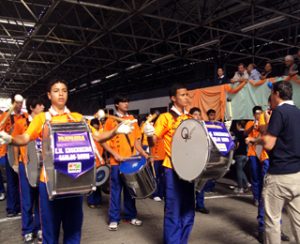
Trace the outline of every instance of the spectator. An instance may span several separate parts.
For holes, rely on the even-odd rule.
[[[249,76],[249,80],[253,80],[256,81],[260,80],[260,74],[258,70],[256,69],[256,65],[253,63],[249,64],[247,67],[247,71]]]
[[[238,66],[238,71],[236,71],[234,76],[231,80],[232,83],[241,82],[242,82],[249,79],[249,76],[246,69],[245,68],[244,64],[242,63],[241,62]]]
[[[275,77],[275,75],[272,70],[272,66],[270,62],[267,62],[265,65],[264,70],[265,71],[261,72],[261,76],[260,79],[263,79],[261,80],[273,77]]]
[[[211,121],[212,122],[216,121],[216,111],[213,109],[209,109],[207,112],[208,121]]]
[[[248,160],[247,153],[247,146],[245,142],[244,128],[246,123],[245,121],[238,121],[236,125],[235,137],[236,139],[236,147],[235,154],[236,168],[237,182],[238,186],[234,190],[234,192],[240,194],[244,193],[244,188],[247,189],[251,186],[244,171],[244,168]]]
[[[230,82],[229,81],[227,77],[225,76],[223,68],[221,68],[221,67],[217,69],[217,76],[216,83],[219,85],[225,84]]]
[[[298,74],[298,67],[296,63],[295,65],[294,58],[292,55],[287,55],[284,60],[285,61],[285,65],[286,67],[284,73],[285,76],[288,76],[287,80],[288,80]]]

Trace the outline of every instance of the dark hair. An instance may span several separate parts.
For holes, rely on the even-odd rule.
[[[114,98],[114,103],[115,107],[121,102],[129,102],[128,96],[127,96],[124,94],[117,94]]]
[[[189,113],[192,114],[195,112],[199,112],[201,115],[201,111],[198,107],[194,107],[190,109]]]
[[[261,110],[262,112],[262,107],[260,106],[254,106],[252,109],[253,116],[255,114],[257,110]]]
[[[35,96],[28,96],[26,99],[26,108],[29,114],[31,114],[32,110],[31,108],[35,108],[38,105],[42,105],[43,103],[41,99],[39,97]]]
[[[177,90],[182,89],[187,89],[187,88],[184,84],[180,83],[174,83],[171,87],[169,91],[169,97],[176,96],[177,92]]]
[[[293,90],[292,86],[290,82],[282,81],[277,82],[273,83],[272,93],[278,92],[279,93],[279,97],[283,100],[291,100],[293,95]]]
[[[206,113],[208,117],[211,113],[215,113],[217,112],[213,109],[209,109]]]
[[[96,118],[92,119],[90,122],[91,126],[95,127],[92,125],[100,125],[99,120]]]
[[[245,67],[244,63],[239,63],[238,66],[242,66]]]
[[[53,85],[58,84],[56,83],[60,83],[64,84],[68,89],[68,85],[67,83],[64,79],[60,79],[56,78],[51,80],[50,80],[47,85],[47,92],[50,92]]]

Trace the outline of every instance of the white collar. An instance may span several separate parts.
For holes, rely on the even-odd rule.
[[[293,101],[294,100],[287,100],[285,101],[284,101],[278,104],[278,106],[280,106],[284,104],[295,105]]]
[[[122,114],[117,111],[116,110],[116,115],[121,118],[124,117],[125,117],[130,115],[127,113],[123,115],[124,114]]]
[[[60,114],[51,106],[48,111],[50,111],[48,112],[52,115],[50,116],[56,116]],[[64,114],[69,114],[70,112],[70,111],[65,105],[64,110]]]
[[[28,117],[28,121],[30,122],[34,119],[33,118],[29,113]]]
[[[218,77],[222,79],[223,77],[224,79],[224,75],[220,76],[222,77]]]
[[[16,114],[13,110],[11,114],[12,115],[22,115],[23,114],[22,110],[19,114]]]
[[[172,112],[173,111],[180,116],[181,114],[182,116],[182,113],[173,105],[171,108]],[[188,114],[188,113],[185,109],[183,114],[187,114]]]

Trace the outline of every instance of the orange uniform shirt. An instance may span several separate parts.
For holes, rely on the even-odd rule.
[[[94,140],[96,147],[96,148],[98,151],[101,157],[102,157],[104,149],[103,148],[99,142],[95,141]],[[97,168],[101,166],[102,164],[103,166],[104,161],[101,162],[97,156],[98,155],[95,155],[96,161],[96,166]],[[103,132],[104,128],[100,125],[101,126],[98,131],[99,133]]]
[[[263,149],[261,155],[256,155],[256,145],[250,144],[248,146],[248,151],[247,156],[259,156],[257,157],[261,160],[259,161],[265,161],[263,160],[268,159],[268,157],[267,153],[265,149]],[[259,122],[257,127],[256,125],[251,132],[250,132],[248,136],[251,137],[256,138],[260,136],[262,134],[259,131]],[[254,121],[248,121],[245,127],[245,130],[247,130],[254,125]]]
[[[154,156],[154,160],[157,161],[164,160],[166,155],[166,153],[164,147],[164,142],[162,138],[158,138],[156,143],[155,143],[154,147],[151,148],[151,155]]]
[[[12,136],[22,135],[27,129],[28,128],[28,124],[27,119],[23,118],[21,119],[20,119],[15,123],[14,128],[12,134]],[[20,146],[20,156],[19,161],[24,163],[25,164],[26,164],[28,160],[27,153],[27,147],[25,146]]]
[[[175,132],[175,131],[182,121],[191,118],[191,116],[187,114],[183,114],[178,117],[175,120],[171,113],[164,113],[160,115],[155,124],[155,135],[159,138],[163,139],[164,145],[164,147],[166,155],[163,162],[163,166],[170,168],[172,168],[172,164],[170,159],[171,157],[171,147],[173,136]]]
[[[136,150],[134,146],[136,140],[141,139],[141,132],[139,127],[137,123],[134,123],[134,130],[129,134],[128,135],[129,143],[125,135],[121,134],[116,135],[116,136],[107,142],[110,147],[122,157],[126,157],[124,158],[130,157],[137,154]],[[118,125],[117,121],[111,118],[108,118],[104,126],[104,131],[108,131],[113,129]],[[116,161],[112,155],[110,158],[110,164],[113,165],[119,165],[119,162]],[[126,116],[122,117],[124,119],[128,119],[132,120],[135,118],[131,115]]]
[[[26,131],[25,134],[29,135],[30,139],[30,140],[34,140],[38,139],[41,135],[43,126],[46,121],[46,117],[44,112],[42,112],[34,117],[32,121]],[[81,121],[83,117],[81,114],[72,112],[73,113],[68,114],[64,114],[60,115],[52,116],[51,121],[53,123],[64,123],[72,121],[73,122],[77,122]],[[44,173],[44,170],[41,170],[41,174],[40,179],[41,182],[45,182],[46,180]],[[91,128],[93,132],[95,129]]]
[[[0,129],[0,130],[4,130],[5,132],[10,134],[12,133],[13,125],[11,119],[11,117],[9,116],[5,123]],[[21,114],[13,114],[13,119],[15,124],[19,119],[29,118],[27,113],[23,113]],[[0,148],[0,157],[3,157],[7,153],[7,149],[6,145],[2,145]],[[3,119],[7,114],[7,112],[4,112],[0,117],[0,121],[4,120]]]

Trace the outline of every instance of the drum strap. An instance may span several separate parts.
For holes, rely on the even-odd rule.
[[[126,134],[124,135],[130,148],[131,152],[132,155],[134,151],[134,146],[131,145],[130,139],[128,135],[129,134]],[[117,121],[118,125],[120,122]]]

